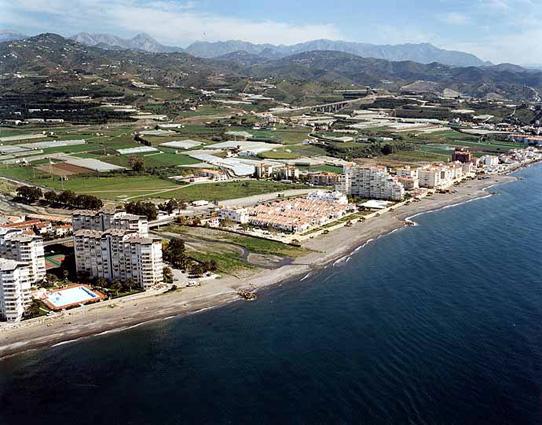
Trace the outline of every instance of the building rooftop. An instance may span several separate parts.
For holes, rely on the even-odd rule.
[[[11,271],[16,269],[17,267],[26,265],[26,263],[21,262],[9,259],[1,258],[0,259],[0,271]]]

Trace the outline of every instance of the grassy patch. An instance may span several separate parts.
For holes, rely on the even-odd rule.
[[[233,199],[268,193],[285,191],[291,189],[307,188],[303,185],[293,184],[286,184],[278,182],[249,180],[249,181],[228,182],[216,183],[196,184],[185,187],[178,190],[156,195],[159,198],[172,198],[183,199],[191,201],[204,199],[210,201],[220,201],[228,199]]]
[[[243,235],[227,234],[226,239],[231,242],[242,246],[254,253],[272,255],[296,257],[306,253],[306,250],[300,247],[291,246],[280,242]]]
[[[214,260],[217,264],[217,268],[219,272],[227,274],[243,269],[248,269],[253,268],[253,266],[243,261],[238,254],[230,252],[210,252],[190,251],[189,256],[199,261],[209,261]]]

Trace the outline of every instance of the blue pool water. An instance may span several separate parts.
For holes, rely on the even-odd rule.
[[[178,318],[17,356],[0,362],[0,424],[309,424],[402,424],[513,425],[542,424],[542,165],[519,172],[523,180],[494,188],[498,195],[416,218],[419,226],[403,229],[368,245],[349,260],[302,281],[296,281],[268,290],[254,303],[238,303],[189,317]]]

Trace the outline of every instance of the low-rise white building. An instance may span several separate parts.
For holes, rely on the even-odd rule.
[[[348,204],[348,197],[344,194],[338,191],[328,191],[320,190],[318,191],[310,192],[307,196],[307,200],[318,201],[335,202],[344,205]]]
[[[245,208],[224,208],[219,211],[219,220],[229,220],[241,224],[245,224],[249,222],[249,211]]]
[[[499,165],[499,158],[496,156],[489,155],[485,155],[479,158],[479,163],[484,166],[489,167],[494,167]]]
[[[28,263],[21,262],[4,258],[0,258],[0,319],[10,321],[18,321],[22,319],[24,313],[31,302],[30,290],[32,281],[32,270]]]

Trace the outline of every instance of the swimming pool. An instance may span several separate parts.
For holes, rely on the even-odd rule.
[[[54,308],[61,308],[73,305],[85,303],[90,301],[94,301],[100,296],[84,286],[78,286],[53,292],[48,295],[46,299]]]

